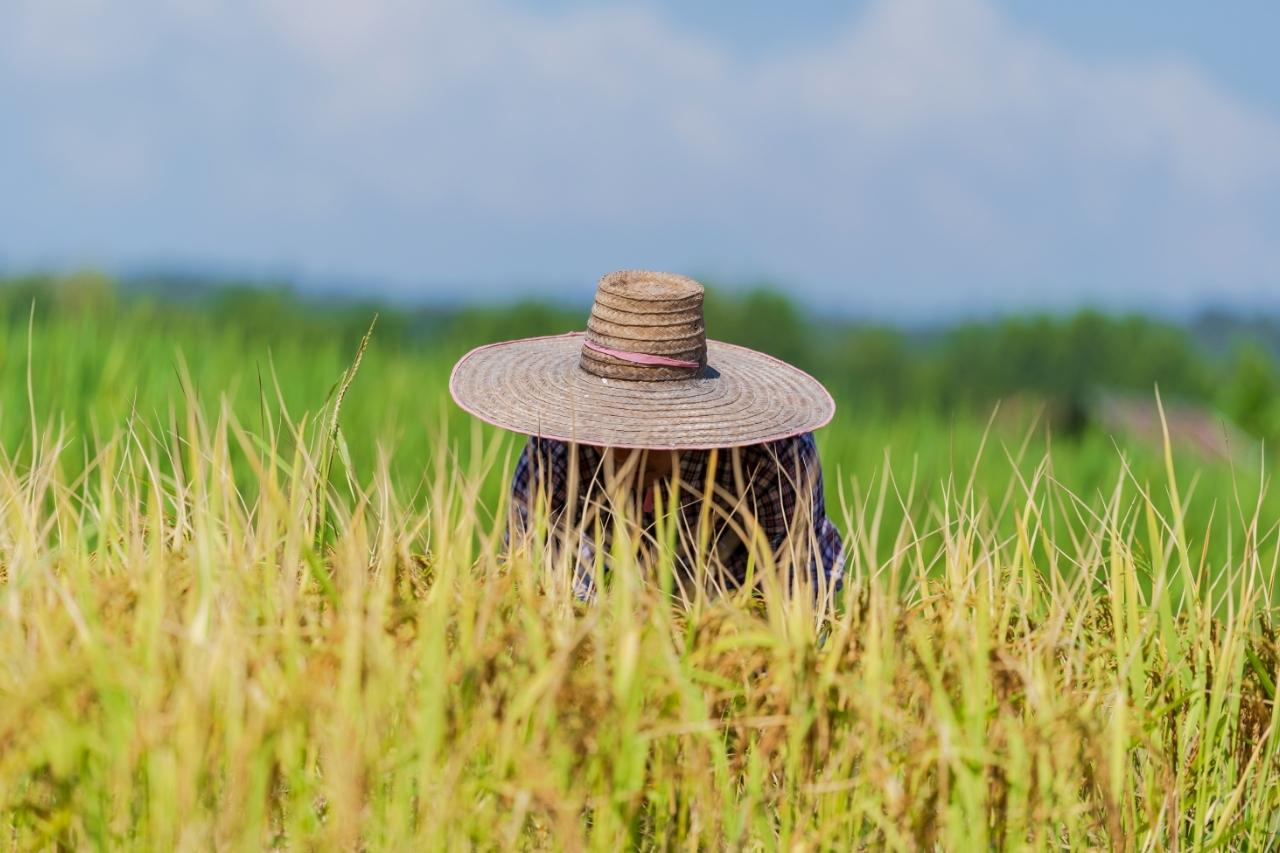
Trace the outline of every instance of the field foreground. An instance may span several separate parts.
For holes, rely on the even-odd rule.
[[[850,557],[846,594],[829,613],[767,581],[756,595],[677,602],[624,555],[594,606],[574,601],[564,572],[535,556],[502,557],[502,516],[479,497],[499,452],[477,445],[459,462],[444,442],[419,495],[403,495],[384,465],[357,472],[328,421],[244,430],[229,413],[207,422],[196,408],[165,432],[126,426],[69,466],[71,447],[47,433],[39,447],[0,460],[0,844],[21,849],[45,845],[177,848],[504,846],[617,849],[621,846],[985,848],[992,846],[1163,848],[1189,846],[1265,847],[1280,828],[1280,766],[1276,728],[1277,644],[1271,627],[1271,526],[1241,509],[1233,564],[1207,571],[1188,541],[1172,461],[1163,493],[1146,497],[1116,464],[1116,491],[1103,501],[1081,502],[1052,480],[1047,462],[998,497],[963,486],[899,483],[885,471],[841,492]],[[885,507],[924,490],[927,524],[886,525]]]

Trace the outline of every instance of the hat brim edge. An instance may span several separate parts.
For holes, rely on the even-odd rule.
[[[837,408],[834,399],[825,385],[806,371],[767,353],[727,342],[711,340],[707,342],[765,359],[782,369],[802,376],[821,392],[825,405],[825,415],[802,428],[787,431],[761,438],[749,438],[738,441],[661,443],[657,442],[632,443],[624,441],[594,442],[571,436],[551,433],[535,428],[522,428],[496,420],[491,416],[467,404],[460,396],[458,390],[458,378],[468,360],[479,353],[499,349],[515,348],[527,344],[565,338],[583,338],[584,332],[570,332],[557,335],[538,336],[490,343],[473,348],[461,357],[451,370],[448,384],[451,398],[458,407],[472,416],[495,427],[519,434],[550,440],[629,449],[666,450],[709,450],[748,446],[793,438],[825,427],[833,420]]]

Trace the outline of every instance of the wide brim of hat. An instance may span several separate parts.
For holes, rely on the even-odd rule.
[[[706,368],[698,378],[647,382],[603,379],[580,368],[583,333],[493,343],[471,351],[457,363],[450,378],[450,392],[459,406],[484,421],[509,430],[550,439],[602,446],[654,449],[705,449],[759,444],[802,434],[826,425],[834,415],[835,403],[822,384],[805,372],[775,358],[751,349],[708,339]]]

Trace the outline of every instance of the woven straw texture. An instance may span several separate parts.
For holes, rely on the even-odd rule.
[[[693,368],[633,364],[583,347],[581,367],[588,372],[605,378],[633,380],[663,380],[695,378],[707,361],[705,326],[703,316],[703,287],[694,280],[674,274],[627,270],[612,273],[601,278],[588,323],[586,337],[592,342],[609,348],[677,359],[698,364]]]
[[[450,391],[461,408],[496,426],[531,435],[595,445],[659,449],[702,449],[756,444],[808,432],[827,424],[834,413],[834,402],[820,383],[804,372],[763,353],[706,338],[702,309],[702,287],[690,279],[665,273],[622,271],[602,278],[586,332],[490,344],[471,351],[458,362],[450,379]],[[586,339],[612,350],[690,361],[691,366],[650,365],[598,352],[582,345]]]

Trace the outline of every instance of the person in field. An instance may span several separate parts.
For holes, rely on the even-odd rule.
[[[628,546],[642,566],[658,551],[664,538],[672,544],[676,579],[684,585],[700,577],[723,589],[759,582],[764,571],[782,571],[791,585],[804,585],[825,597],[840,586],[845,558],[840,533],[825,512],[822,471],[812,432],[831,421],[836,406],[823,386],[803,371],[759,352],[706,338],[702,285],[681,275],[644,271],[618,271],[601,278],[585,332],[496,343],[474,349],[457,363],[450,378],[450,394],[463,409],[489,423],[530,436],[518,460],[511,486],[509,540],[545,534],[557,553],[571,548],[575,590],[582,598],[593,598],[598,570],[607,568],[621,524],[626,524]]]

